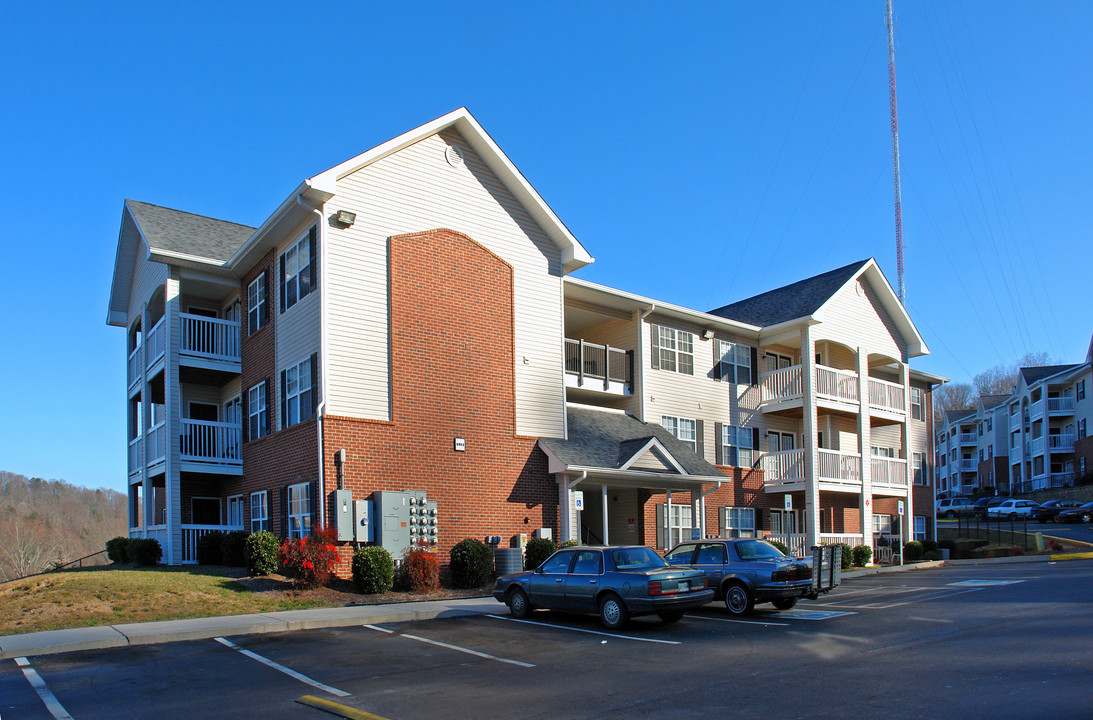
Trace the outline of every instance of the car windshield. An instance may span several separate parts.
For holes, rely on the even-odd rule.
[[[617,570],[631,570],[666,567],[667,563],[655,552],[648,548],[636,547],[634,548],[618,548],[611,551],[612,562]]]
[[[738,556],[743,560],[750,560],[772,558],[780,558],[786,556],[780,550],[769,543],[761,540],[749,540],[736,543],[735,546]]]

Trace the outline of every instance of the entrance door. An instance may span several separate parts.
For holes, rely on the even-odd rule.
[[[785,433],[774,431],[768,431],[767,435],[768,439],[768,450],[771,452],[776,452],[795,449],[795,439],[793,433]]]

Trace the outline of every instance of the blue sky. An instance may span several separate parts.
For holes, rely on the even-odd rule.
[[[131,198],[257,226],[302,179],[462,105],[470,110],[596,259],[583,278],[704,311],[872,255],[896,286],[884,2],[812,3],[549,3],[438,4],[202,3],[5,4],[0,152],[0,213],[8,228],[6,281],[0,284],[1,469],[97,487],[125,488],[124,331],[104,324],[123,198]],[[1089,224],[1092,5],[1085,3],[895,1],[908,308],[934,353],[913,366],[959,380],[1033,350],[1070,362],[1083,360],[1093,327],[1088,313],[1091,251]]]

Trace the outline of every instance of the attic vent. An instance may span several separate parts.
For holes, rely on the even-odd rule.
[[[464,159],[460,150],[453,146],[448,146],[445,151],[445,158],[449,165],[455,168],[461,167],[464,163]]]

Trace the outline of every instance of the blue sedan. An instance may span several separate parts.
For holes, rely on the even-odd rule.
[[[496,599],[507,604],[513,617],[525,618],[536,608],[598,613],[602,624],[609,629],[621,628],[631,616],[657,614],[665,623],[679,620],[686,610],[701,606],[714,598],[714,592],[708,588],[705,573],[694,569],[669,566],[655,551],[643,546],[601,547],[578,547],[560,549],[534,570],[499,577],[492,594]]]

